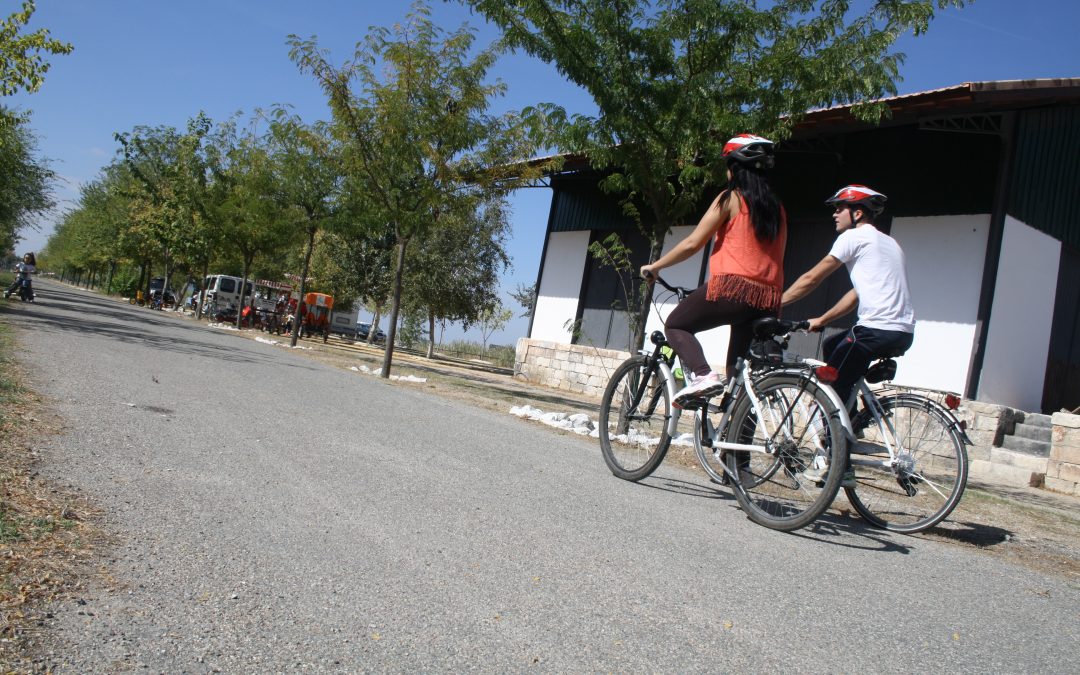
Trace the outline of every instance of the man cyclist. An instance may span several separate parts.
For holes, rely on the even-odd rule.
[[[783,294],[781,302],[785,306],[805,297],[842,265],[847,267],[854,288],[821,316],[810,319],[810,331],[818,331],[858,307],[858,320],[850,330],[835,335],[824,341],[823,353],[829,365],[837,369],[838,377],[833,386],[840,398],[851,410],[854,406],[852,391],[857,381],[864,376],[873,360],[883,357],[900,355],[910,348],[914,335],[915,320],[906,277],[904,253],[893,238],[877,230],[874,223],[884,209],[886,196],[865,186],[854,184],[840,189],[825,203],[834,206],[833,218],[839,234],[830,251],[817,265],[797,279]],[[849,485],[853,477],[844,476]]]

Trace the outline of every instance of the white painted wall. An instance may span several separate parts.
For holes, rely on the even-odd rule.
[[[683,262],[664,270],[660,275],[670,284],[694,289],[698,287],[702,260],[708,254],[710,246],[706,246],[700,253]],[[730,329],[725,326],[700,333],[697,336],[703,347],[706,358],[714,369],[722,369],[725,362]],[[663,330],[663,323],[677,304],[676,299],[658,285],[654,295],[667,300],[659,306],[659,313],[655,310],[651,311],[646,326],[645,339],[648,344],[648,336],[655,330]],[[667,252],[692,232],[695,226],[679,226],[673,228],[671,233],[666,237],[663,252]]]
[[[901,218],[894,219],[891,232],[905,253],[908,281],[916,318],[915,338],[911,349],[899,360],[897,382],[906,385],[964,393],[974,338],[990,219],[989,213],[972,215]]]
[[[985,359],[978,392],[978,400],[1002,404],[1031,412],[1040,412],[1054,309],[1061,245],[1059,241],[1011,217],[1007,217],[988,333]]]
[[[530,338],[570,344],[572,331],[567,327],[575,319],[583,277],[590,235],[589,231],[550,233],[543,268]]]

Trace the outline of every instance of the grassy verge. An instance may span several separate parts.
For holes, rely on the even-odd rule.
[[[0,672],[22,671],[31,665],[29,651],[42,631],[49,602],[78,592],[91,572],[89,562],[96,547],[105,541],[97,524],[98,511],[78,494],[41,478],[37,471],[37,445],[41,436],[55,432],[40,398],[22,386],[19,368],[11,357],[16,346],[11,329],[0,320]]]

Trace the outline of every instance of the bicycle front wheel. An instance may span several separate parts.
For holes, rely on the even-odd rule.
[[[966,487],[968,460],[963,438],[947,414],[931,401],[920,396],[901,395],[879,399],[884,417],[879,425],[871,414],[864,412],[854,422],[857,443],[852,449],[851,463],[856,475],[856,487],[845,489],[848,499],[860,516],[877,527],[900,533],[915,533],[930,528],[945,519],[958,504]],[[886,438],[891,442],[895,455],[891,461],[886,446]]]
[[[650,367],[646,356],[635,356],[622,363],[614,372],[604,392],[598,422],[598,430],[603,458],[613,474],[625,480],[638,481],[653,473],[663,460],[671,441],[666,427],[673,412],[665,380],[656,366]]]
[[[754,384],[761,412],[755,409],[745,391],[736,403],[726,437],[729,442],[769,447],[770,452],[738,451],[726,453],[728,470],[738,478],[734,491],[739,504],[750,519],[763,526],[782,531],[790,531],[809,525],[828,508],[838,494],[845,464],[846,443],[836,407],[816,381],[802,375],[779,373],[766,376]]]

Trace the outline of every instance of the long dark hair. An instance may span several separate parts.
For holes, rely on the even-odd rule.
[[[773,241],[779,234],[781,225],[782,211],[781,203],[763,172],[736,161],[728,163],[732,174],[727,187],[728,192],[738,192],[747,205],[756,236],[759,241]]]

